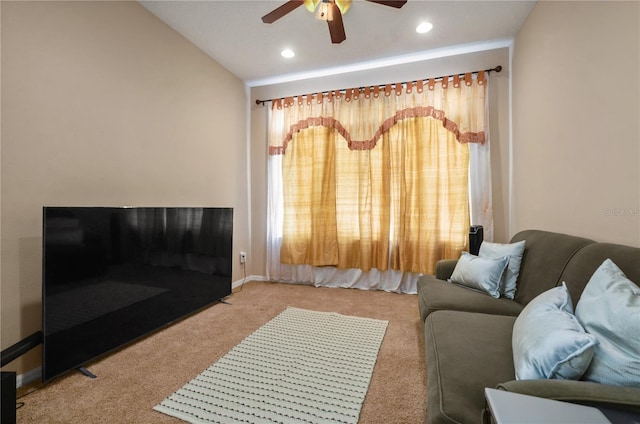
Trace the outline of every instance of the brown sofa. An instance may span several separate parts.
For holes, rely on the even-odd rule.
[[[418,282],[419,309],[424,326],[427,379],[427,423],[479,423],[486,414],[484,392],[485,387],[494,388],[577,403],[618,408],[640,414],[640,388],[621,387],[583,381],[553,380],[516,380],[512,348],[512,330],[517,316],[530,301],[543,292],[565,282],[575,307],[591,275],[609,257],[636,285],[640,280],[640,248],[606,243],[598,243],[581,237],[536,230],[528,230],[516,234],[510,242],[525,240],[525,250],[518,279],[515,299],[497,298],[445,281],[452,275],[456,260],[439,261],[435,276],[427,275],[421,277]]]

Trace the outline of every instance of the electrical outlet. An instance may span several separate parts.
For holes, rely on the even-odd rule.
[[[244,264],[246,261],[246,254],[247,256],[246,252],[242,251],[240,253],[240,263]]]

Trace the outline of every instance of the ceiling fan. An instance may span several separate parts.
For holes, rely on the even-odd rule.
[[[342,19],[342,15],[348,10],[351,4],[352,0],[290,0],[261,18],[264,23],[272,23],[304,4],[309,11],[314,12],[318,7],[317,18],[327,21],[332,43],[338,44],[345,40],[346,36]],[[408,0],[364,0],[366,1],[396,8],[401,8]]]

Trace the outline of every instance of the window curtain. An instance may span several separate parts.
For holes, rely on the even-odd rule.
[[[456,257],[467,247],[469,224],[488,219],[487,194],[471,195],[470,188],[484,190],[491,184],[477,182],[477,178],[486,178],[488,154],[485,107],[487,80],[482,72],[475,77],[470,74],[444,79],[340,91],[273,100],[269,120],[267,276],[270,280],[304,282],[325,286],[353,287],[415,293],[417,277],[423,273],[433,273],[437,260]]]

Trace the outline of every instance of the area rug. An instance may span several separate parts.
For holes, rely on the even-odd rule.
[[[245,339],[206,370],[156,406],[155,410],[192,423],[357,423],[388,322],[380,320],[289,307]]]

